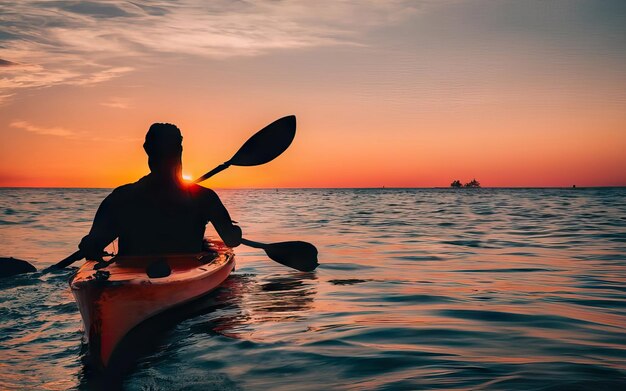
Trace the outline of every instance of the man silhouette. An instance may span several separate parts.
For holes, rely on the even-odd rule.
[[[140,255],[178,253],[192,253],[202,251],[205,227],[208,222],[212,223],[219,235],[227,246],[234,247],[240,245],[242,234],[240,227],[233,225],[228,212],[215,192],[195,184],[182,182],[182,136],[179,129],[174,125],[165,123],[155,123],[148,130],[143,147],[148,156],[148,163],[151,173],[136,182],[118,187],[104,199],[97,212],[90,233],[80,241],[79,248],[88,260],[101,260],[104,248],[118,237],[118,255]]]

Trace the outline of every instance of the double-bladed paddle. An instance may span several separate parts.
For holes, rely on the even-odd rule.
[[[276,158],[288,148],[295,137],[296,125],[296,119],[293,114],[279,119],[263,128],[247,140],[231,159],[213,169],[194,181],[194,183],[199,183],[226,169],[232,165],[239,166],[252,166],[264,164]],[[299,241],[295,241],[266,244],[245,239],[241,243],[251,247],[264,249],[268,256],[273,260],[286,266],[302,271],[312,271],[318,266],[317,257],[317,249],[310,243]],[[25,261],[16,260],[12,258],[0,258],[0,277],[35,271],[34,267]],[[80,250],[43,271],[45,272],[54,269],[60,269],[68,266],[84,257]]]

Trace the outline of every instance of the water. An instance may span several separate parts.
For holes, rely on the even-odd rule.
[[[299,273],[268,260],[259,251],[239,246],[237,271],[220,290],[204,299],[201,312],[173,326],[136,360],[137,365],[123,378],[125,390],[285,390],[356,389],[381,390],[417,389],[546,390],[615,390],[626,386],[626,188],[615,189],[335,190],[226,190],[218,192],[248,238],[262,241],[305,240],[315,243],[320,251],[320,268],[314,273]],[[43,276],[35,274],[0,281],[0,389],[60,390],[98,388],[99,381],[82,362],[80,317],[67,285],[72,269]],[[0,194],[0,255],[30,260],[40,269],[72,253],[78,241],[88,230],[97,205],[109,191],[85,189],[1,189]]]

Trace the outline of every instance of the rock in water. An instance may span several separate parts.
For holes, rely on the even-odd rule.
[[[0,278],[9,277],[15,275],[24,273],[35,272],[36,268],[26,261],[13,258],[0,257]]]

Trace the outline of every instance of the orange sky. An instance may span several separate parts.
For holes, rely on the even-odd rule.
[[[215,3],[212,8],[190,0],[175,7],[162,6],[160,11],[142,5],[112,2],[101,6],[86,2],[82,7],[16,2],[16,19],[6,16],[7,35],[1,35],[0,64],[0,186],[114,187],[135,180],[149,171],[141,142],[151,122],[173,122],[182,129],[184,173],[196,177],[229,158],[250,135],[282,115],[296,114],[299,128],[292,147],[276,160],[261,167],[233,167],[204,183],[214,187],[411,187],[448,186],[454,178],[466,182],[476,177],[484,186],[626,186],[626,55],[623,43],[626,8],[618,2],[554,3],[548,6],[540,2],[422,2],[418,1],[331,3],[325,9],[304,1],[280,5],[254,1],[241,9],[231,3]],[[38,17],[56,20],[47,27],[35,22]]]

